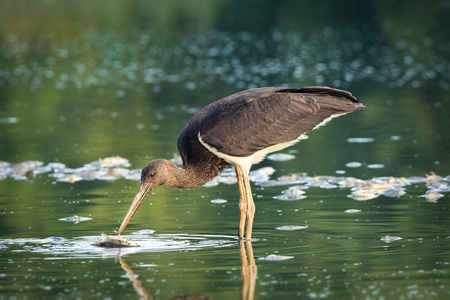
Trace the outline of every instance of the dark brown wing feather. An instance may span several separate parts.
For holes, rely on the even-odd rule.
[[[234,156],[248,156],[259,150],[278,144],[295,140],[302,134],[312,130],[324,120],[335,114],[347,113],[363,107],[351,94],[345,91],[323,87],[311,87],[299,89],[270,87],[248,90],[232,95],[211,104],[199,111],[184,128],[178,139],[178,148],[185,164],[200,163],[217,159],[200,144],[197,138],[199,131],[204,142],[223,153]]]
[[[350,112],[363,107],[349,92],[323,87],[310,87],[301,89],[271,88],[263,88],[250,90],[235,94],[218,101],[204,108],[191,120],[195,125],[196,132],[200,131],[203,141],[225,154],[236,156],[248,156],[257,151],[276,144],[295,140],[302,134],[312,130],[319,124],[332,115]]]

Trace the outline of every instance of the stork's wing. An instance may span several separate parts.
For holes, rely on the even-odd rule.
[[[206,107],[199,114],[202,121],[199,127],[202,140],[210,146],[225,154],[235,156],[249,156],[257,151],[281,143],[296,141],[303,134],[314,129],[332,116],[348,113],[363,107],[349,92],[323,87],[309,87],[301,89],[267,88],[253,89],[229,96]]]

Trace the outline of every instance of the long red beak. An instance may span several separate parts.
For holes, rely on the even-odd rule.
[[[119,234],[123,231],[130,221],[138,209],[139,207],[152,189],[152,187],[150,183],[142,182],[141,183],[136,194],[132,203],[124,219],[121,224],[120,229],[119,227],[118,234]]]

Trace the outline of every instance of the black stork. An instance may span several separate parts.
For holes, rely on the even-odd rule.
[[[239,239],[243,239],[246,219],[247,217],[246,240],[251,240],[252,229],[255,210],[248,174],[252,165],[262,161],[267,154],[286,148],[305,138],[305,133],[323,125],[331,119],[354,111],[364,107],[352,94],[346,91],[325,87],[286,88],[282,87],[266,87],[247,90],[234,94],[208,105],[195,114],[179,135],[177,145],[183,164],[183,169],[178,168],[173,162],[163,159],[152,160],[142,169],[140,185],[132,203],[118,231],[120,235],[150,191],[160,185],[173,188],[191,189],[204,185],[222,172],[230,165],[234,165],[238,182],[240,198],[239,206],[240,216],[238,235]]]

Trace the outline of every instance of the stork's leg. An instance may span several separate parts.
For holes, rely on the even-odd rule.
[[[238,187],[239,185],[240,203],[239,201],[240,216],[238,234],[238,238],[241,239],[244,237],[244,232],[246,217],[247,203],[243,177],[242,176],[242,169],[236,165],[235,164],[235,169],[237,177]]]
[[[253,223],[255,211],[255,205],[253,200],[251,188],[249,178],[249,170],[243,170],[242,174],[244,181],[244,185],[246,202],[247,206],[246,211],[247,218],[246,239],[247,241],[251,241]]]

